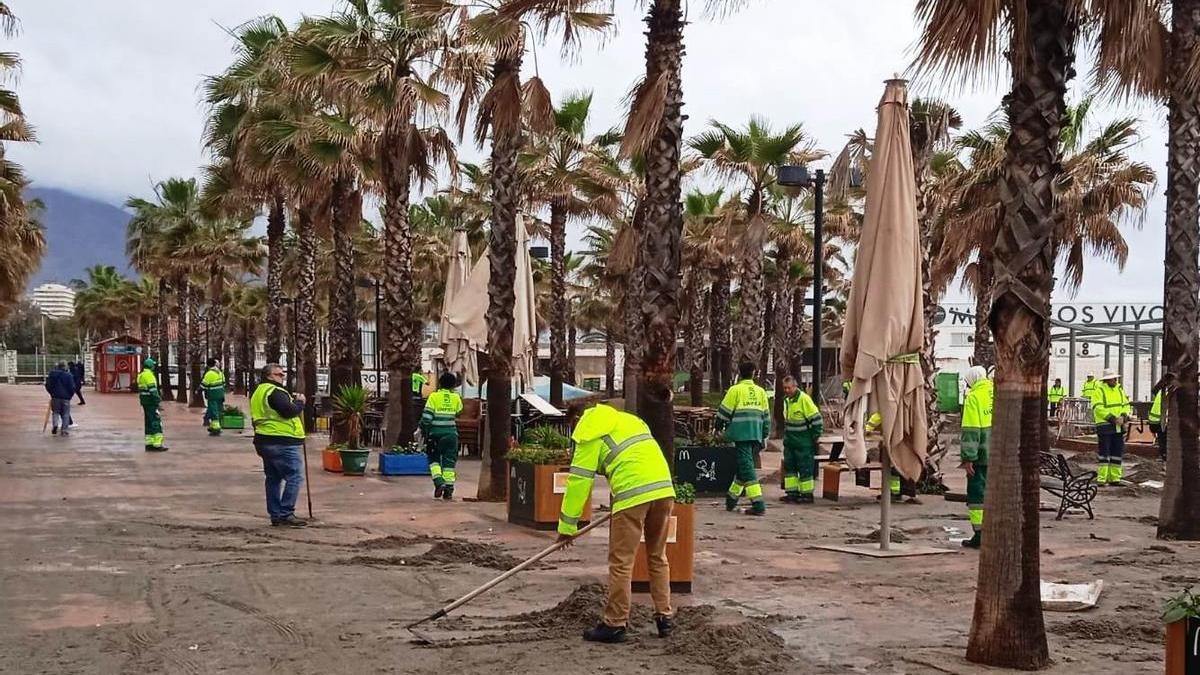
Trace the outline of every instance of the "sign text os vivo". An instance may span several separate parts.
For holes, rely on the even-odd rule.
[[[1163,305],[1143,303],[1067,303],[1052,305],[1051,312],[1052,318],[1063,323],[1084,325],[1143,322],[1157,322],[1163,319]],[[975,305],[966,303],[950,303],[940,305],[935,316],[935,325],[950,325],[973,326],[975,322]]]

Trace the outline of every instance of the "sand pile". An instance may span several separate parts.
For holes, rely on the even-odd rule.
[[[1164,629],[1158,617],[1147,614],[1130,616],[1127,612],[1121,620],[1111,619],[1074,619],[1049,626],[1049,632],[1080,640],[1103,642],[1117,644],[1132,639],[1158,644],[1163,640]]]
[[[875,543],[880,542],[881,530],[877,528],[864,535],[852,533],[848,533],[848,537],[845,543],[852,544]],[[892,528],[890,542],[903,543],[907,542],[910,538],[906,532],[897,528]]]
[[[412,536],[410,537],[394,535],[389,535],[360,541],[353,545],[356,548],[366,550],[382,550],[407,547],[419,544],[428,543],[432,539],[423,535]]]
[[[1157,481],[1163,481],[1165,477],[1165,469],[1162,463],[1153,461],[1141,461],[1125,474],[1125,480],[1135,483],[1139,483],[1150,480]]]
[[[465,564],[505,571],[524,561],[508,554],[501,548],[495,545],[471,542],[455,539],[434,539],[422,537],[407,539],[400,537],[386,537],[381,540],[369,540],[359,545],[369,550],[382,550],[405,547],[432,541],[433,544],[429,550],[418,555],[400,555],[380,556],[364,555],[352,557],[343,562],[350,564],[385,566],[407,566],[416,567],[455,564]]]

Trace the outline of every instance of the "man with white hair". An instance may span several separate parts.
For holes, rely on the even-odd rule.
[[[1098,440],[1098,459],[1097,484],[1101,486],[1118,484],[1123,478],[1123,457],[1125,433],[1132,410],[1129,399],[1120,383],[1118,374],[1109,368],[1102,372],[1099,384],[1093,389],[1091,399]]]
[[[962,465],[967,475],[967,502],[968,514],[973,530],[973,537],[962,542],[963,547],[980,548],[984,514],[984,497],[986,491],[994,395],[993,384],[983,366],[973,366],[964,373],[963,380],[967,388],[962,415],[960,453]]]

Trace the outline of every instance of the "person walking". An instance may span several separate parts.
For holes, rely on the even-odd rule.
[[[583,640],[615,644],[624,641],[631,608],[631,578],[635,556],[643,536],[646,546],[651,595],[655,609],[654,618],[659,637],[667,637],[673,630],[673,612],[670,599],[669,564],[666,555],[669,522],[674,503],[675,493],[670,470],[662,451],[644,421],[635,415],[598,403],[584,412],[572,433],[575,448],[558,524],[559,542],[568,546],[573,543],[585,505],[590,501],[595,475],[600,474],[606,477],[612,493],[611,504],[612,518],[609,524],[609,582],[606,605],[600,623],[584,632]]]
[[[222,413],[226,390],[226,382],[225,377],[218,364],[217,360],[211,358],[207,360],[207,369],[201,381],[201,386],[203,390],[206,402],[206,410],[204,416],[204,422],[210,435],[217,436],[221,434],[220,418]]]
[[[443,373],[438,380],[439,389],[427,399],[420,422],[420,429],[426,441],[430,473],[435,487],[434,499],[452,500],[456,477],[455,468],[459,450],[459,441],[456,419],[463,409],[462,399],[454,389],[457,385],[457,377],[451,373]]]
[[[149,452],[159,452],[169,450],[163,444],[164,440],[160,406],[161,402],[161,395],[155,371],[157,363],[153,358],[146,358],[143,363],[143,369],[137,377],[137,384],[139,395],[139,402],[143,410],[144,422],[145,450]]]
[[[967,476],[967,506],[969,519],[973,530],[972,539],[962,541],[962,546],[969,548],[980,548],[984,517],[984,498],[986,492],[994,396],[993,381],[987,378],[986,370],[980,366],[972,366],[962,377],[968,389],[964,402],[961,422],[960,459]]]
[[[79,405],[86,405],[82,392],[85,376],[84,364],[81,362],[73,362],[68,364],[68,369],[72,376],[75,389],[75,394],[79,400]]]
[[[1123,456],[1126,430],[1132,410],[1130,402],[1119,381],[1118,373],[1110,369],[1105,369],[1101,376],[1101,380],[1093,390],[1091,402],[1098,440],[1098,468],[1097,485],[1117,485],[1123,478]]]
[[[303,418],[305,399],[302,394],[292,394],[284,386],[285,376],[283,368],[277,364],[268,364],[261,370],[261,380],[250,398],[250,413],[254,432],[253,445],[262,462],[265,479],[266,505],[272,526],[305,527],[308,521],[295,516],[295,506],[304,478],[302,448],[305,437]]]
[[[61,436],[68,436],[71,422],[70,405],[75,392],[74,384],[66,363],[58,362],[53,370],[48,373],[44,385],[45,389],[50,397],[50,405],[52,416],[52,435],[58,435],[61,429]]]
[[[813,494],[815,485],[813,468],[818,440],[823,430],[823,420],[819,409],[808,393],[801,390],[793,377],[789,376],[783,379],[785,428],[783,442],[784,446],[783,465],[785,495],[781,501],[798,504],[810,504],[814,502]]]
[[[1056,378],[1053,384],[1048,390],[1047,398],[1049,403],[1049,414],[1052,418],[1057,416],[1061,402],[1066,396],[1066,391],[1063,386],[1060,378]]]
[[[754,454],[761,450],[769,430],[769,406],[765,390],[754,382],[756,367],[752,362],[744,362],[739,365],[739,380],[726,393],[718,410],[715,420],[714,429],[737,447],[737,471],[726,498],[726,511],[736,510],[743,492],[751,500],[751,506],[745,514],[760,516],[765,514],[766,508],[761,485],[758,480],[754,463]]]

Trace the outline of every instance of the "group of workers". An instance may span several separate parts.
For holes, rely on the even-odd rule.
[[[1089,373],[1081,391],[1082,398],[1089,402],[1098,440],[1098,459],[1097,482],[1101,486],[1116,484],[1123,480],[1123,456],[1133,410],[1131,402],[1121,383],[1119,374],[1111,369],[1105,369],[1099,379]],[[1165,387],[1160,383],[1155,389],[1147,420],[1158,445],[1160,458],[1166,460],[1167,450],[1163,411],[1163,394]],[[1047,394],[1051,416],[1057,415],[1062,401],[1067,397],[1060,379],[1055,379]]]

